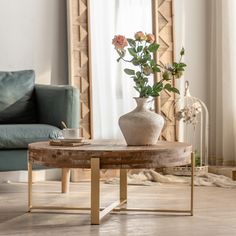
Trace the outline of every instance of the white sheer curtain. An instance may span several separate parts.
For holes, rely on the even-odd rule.
[[[91,0],[91,22],[92,44],[92,71],[93,75],[92,79],[93,107],[93,120],[94,138],[118,138],[122,136],[118,126],[118,120],[121,115],[133,109],[135,105],[132,97],[137,96],[133,87],[134,86],[133,81],[124,74],[123,69],[129,65],[122,63],[116,63],[117,55],[111,42],[115,34],[125,35],[127,37],[133,37],[134,33],[138,31],[152,32],[151,0]]]
[[[211,0],[210,7],[211,5],[211,43],[210,66],[210,79],[209,83],[210,97],[210,150],[211,164],[222,165],[236,165],[236,75],[235,71],[236,65],[236,0]]]

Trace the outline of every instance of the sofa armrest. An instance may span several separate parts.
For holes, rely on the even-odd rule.
[[[35,85],[35,90],[37,105],[38,119],[39,123],[52,125],[62,129],[61,121],[65,122],[69,128],[78,128],[80,119],[79,98],[79,91],[73,87],[68,85]]]

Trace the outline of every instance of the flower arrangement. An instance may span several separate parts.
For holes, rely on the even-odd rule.
[[[140,97],[155,97],[160,96],[160,92],[163,90],[166,90],[170,92],[179,93],[179,90],[172,85],[172,80],[176,79],[181,77],[185,67],[187,65],[181,62],[181,60],[185,52],[183,47],[180,53],[180,57],[179,62],[175,62],[172,64],[165,65],[157,64],[153,58],[153,54],[157,52],[159,48],[159,44],[155,43],[155,36],[152,34],[146,34],[140,31],[134,34],[134,39],[128,38],[122,35],[118,35],[114,36],[112,42],[119,56],[117,63],[121,60],[130,63],[138,69],[136,70],[127,68],[123,70],[126,74],[131,76],[135,83],[134,87],[138,92]],[[160,80],[152,85],[149,84],[150,74],[160,73]],[[132,58],[129,60],[125,59],[127,50]]]

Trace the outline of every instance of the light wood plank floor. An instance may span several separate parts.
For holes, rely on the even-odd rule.
[[[0,184],[0,235],[62,235],[67,235],[71,236],[76,235],[87,236],[85,235],[113,236],[137,235],[144,236],[148,235],[159,236],[236,236],[236,189],[226,189],[214,187],[196,187],[195,200],[195,214],[193,217],[189,216],[150,214],[125,213],[119,214],[112,214],[105,218],[100,226],[91,226],[89,214],[79,214],[72,212],[56,213],[52,212],[48,213],[42,212],[26,213],[27,205],[27,184],[13,184]],[[128,186],[128,205],[131,207],[145,207],[174,208],[179,209],[189,207],[189,187],[180,185],[156,185],[152,186]],[[71,183],[71,194],[60,194],[60,182],[44,182],[35,184],[33,189],[34,193],[34,203],[50,205],[60,205],[89,206],[90,198],[89,194],[90,188],[89,183]],[[104,206],[118,198],[118,186],[114,185],[102,184],[102,205]]]

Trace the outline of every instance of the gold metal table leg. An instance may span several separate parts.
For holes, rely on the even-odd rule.
[[[123,201],[127,202],[127,170],[125,169],[120,169],[120,202],[124,202]]]
[[[195,162],[195,155],[193,151],[191,154],[191,200],[190,205],[191,203],[191,210],[190,208],[191,212],[191,216],[193,216],[193,211],[194,195],[194,178]]]
[[[96,225],[100,224],[100,159],[98,158],[91,158],[91,223],[92,225]]]
[[[28,212],[31,212],[32,204],[32,164],[29,160],[28,162]]]

